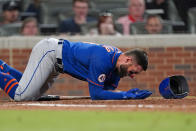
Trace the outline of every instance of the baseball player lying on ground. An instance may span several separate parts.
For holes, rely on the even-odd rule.
[[[119,81],[121,77],[129,76],[132,78],[137,74],[147,69],[148,63],[147,53],[142,50],[137,49],[128,51],[123,54],[118,48],[101,44],[95,44],[84,42],[71,42],[67,40],[58,39],[52,38],[42,40],[33,48],[27,65],[25,70],[23,74],[10,66],[1,60],[0,61],[0,86],[13,100],[18,101],[29,101],[38,100],[48,88],[50,88],[56,77],[61,73],[66,73],[78,79],[83,80],[88,82],[89,88],[90,96],[92,100],[110,100],[133,99],[144,99],[148,97],[153,93],[147,90],[140,90],[137,88],[130,89],[129,91],[123,91],[119,92],[111,91],[116,89]]]

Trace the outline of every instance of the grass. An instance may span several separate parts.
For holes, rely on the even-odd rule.
[[[114,112],[92,111],[44,111],[45,110],[37,111],[30,111],[24,110],[26,111],[12,110],[0,110],[0,131],[195,131],[196,127],[196,113],[183,113],[161,112]]]

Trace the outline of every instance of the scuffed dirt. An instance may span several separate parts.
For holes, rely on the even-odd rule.
[[[3,110],[40,110],[38,109],[45,110],[82,110],[86,111],[90,110],[117,111],[160,111],[181,112],[196,112],[196,98],[194,97],[187,98],[183,99],[170,99],[156,98],[152,97],[144,100],[114,100],[104,101],[105,100],[98,101],[93,101],[89,99],[68,100],[48,101],[43,101],[23,102],[17,102],[1,100],[0,103],[0,109]],[[38,104],[42,105],[45,104],[44,106],[26,105],[27,104]],[[47,104],[51,104],[49,106],[45,105]],[[62,105],[67,105],[65,106],[60,106]]]

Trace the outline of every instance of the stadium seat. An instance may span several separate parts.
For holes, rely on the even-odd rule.
[[[106,11],[108,11],[112,9],[119,8],[126,8],[127,6],[127,0],[93,0],[94,4],[95,2],[96,8],[97,9],[101,11],[101,12]]]
[[[4,36],[19,35],[20,34],[20,30],[22,25],[21,23],[14,23],[12,24],[8,24],[1,26],[0,31],[0,36]]]
[[[40,23],[45,24],[57,24],[59,19],[59,14],[62,12],[67,12],[69,15],[71,11],[72,13],[72,1],[70,0],[54,0],[56,1],[48,0],[44,0],[42,3],[43,7],[41,12],[42,12],[41,16],[42,20],[41,20],[42,22]]]
[[[190,33],[196,33],[196,7],[192,8],[190,8],[188,12],[188,29]]]
[[[29,4],[33,1],[31,0],[20,0],[21,4],[21,11],[24,11],[28,8]]]
[[[90,31],[91,30],[96,28],[97,26],[97,22],[95,21],[91,22],[87,23],[89,24],[85,24],[81,25],[81,34],[84,35],[89,33]]]
[[[115,9],[110,9],[109,12],[111,12],[113,15],[114,20],[117,20],[119,17],[129,14],[128,8],[113,8]]]
[[[58,28],[57,24],[40,24],[39,26],[41,35],[53,35],[57,33],[57,28]]]
[[[116,23],[115,24],[116,31],[117,31],[122,34],[123,34],[123,28],[122,24]]]
[[[168,14],[169,20],[174,21],[182,21],[182,20],[178,13],[177,9],[173,0],[168,0]]]
[[[164,14],[165,13],[163,9],[146,9],[145,12],[146,14],[157,15]]]
[[[4,21],[3,20],[3,16],[1,12],[0,17],[0,22]]]

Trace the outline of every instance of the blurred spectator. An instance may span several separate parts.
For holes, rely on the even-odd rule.
[[[121,36],[121,34],[120,33],[116,31],[115,25],[113,20],[113,16],[112,13],[108,12],[105,12],[100,14],[98,20],[97,26],[96,30],[95,28],[90,30],[89,32],[91,32],[88,34],[93,35],[112,35]]]
[[[15,1],[7,1],[7,2],[3,4],[2,8],[3,12],[3,20],[0,24],[0,26],[7,24],[13,24],[11,23],[20,22],[18,21],[19,15],[19,11],[20,7],[18,3]]]
[[[123,25],[123,34],[127,35],[130,34],[130,24],[136,22],[143,21],[143,17],[145,9],[145,4],[144,0],[129,0],[129,5],[128,3],[129,9],[129,14],[127,16],[123,16],[118,19],[117,22]]]
[[[37,18],[32,17],[28,17],[30,18],[27,18],[23,21],[21,29],[21,35],[26,36],[32,36],[39,35],[39,30],[38,23],[36,19]]]
[[[151,0],[153,1],[146,4],[146,9],[161,9],[165,12],[164,13],[159,15],[164,19],[168,19],[168,0]]]
[[[39,23],[40,21],[41,7],[41,6],[40,2],[41,4],[40,0],[30,0],[32,1],[27,8],[28,9],[24,12],[30,13],[34,13],[34,15],[38,21]]]
[[[89,5],[88,0],[73,0],[72,8],[74,12],[74,17],[72,18],[67,19],[61,22],[59,28],[59,32],[62,33],[70,33],[71,35],[80,34],[82,32],[81,27],[81,25],[87,24],[87,23],[95,21],[95,19],[87,16],[88,15],[88,11]]]
[[[161,18],[157,15],[149,15],[147,18],[145,27],[147,35],[148,34],[158,34],[162,32],[163,27]]]
[[[98,34],[101,35],[119,35],[121,34],[117,32],[115,28],[115,25],[113,19],[113,15],[110,13],[107,12],[105,13],[100,14],[98,22],[98,29],[97,27],[98,31]]]

